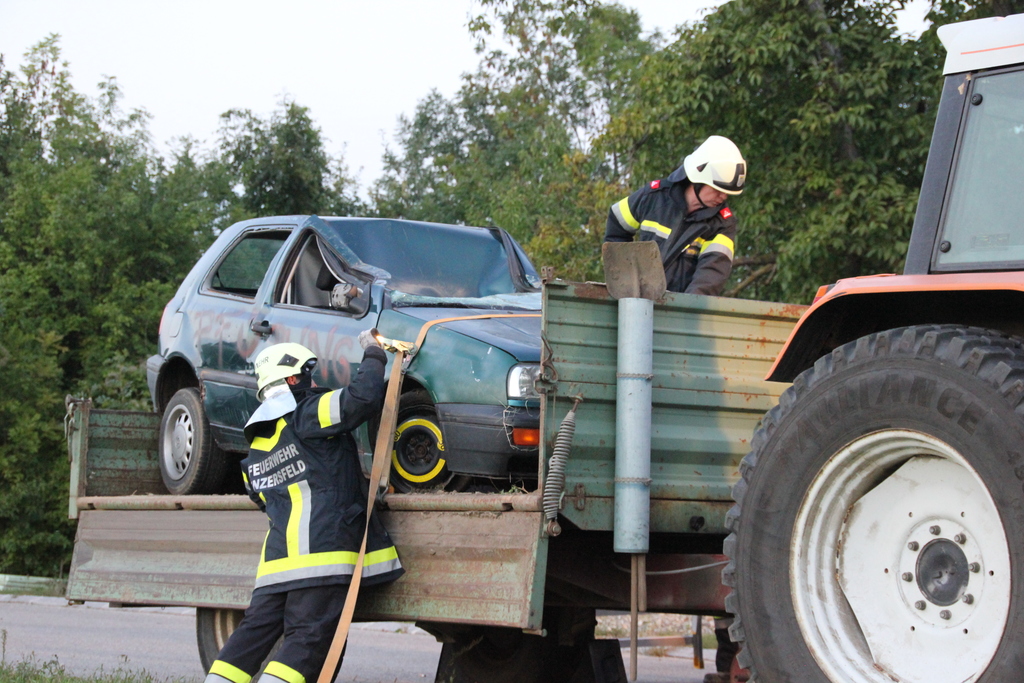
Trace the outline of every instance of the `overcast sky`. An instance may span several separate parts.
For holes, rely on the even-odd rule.
[[[24,51],[49,34],[58,33],[77,89],[95,96],[95,85],[105,76],[115,76],[123,92],[125,109],[144,108],[151,114],[150,129],[159,149],[166,150],[171,139],[188,134],[212,147],[221,113],[231,108],[247,108],[265,117],[285,95],[308,107],[325,134],[330,154],[342,153],[364,188],[381,174],[383,145],[391,140],[399,114],[412,114],[417,102],[433,88],[450,97],[459,87],[461,74],[474,70],[478,62],[466,25],[469,15],[479,7],[471,0],[340,0],[271,2],[267,0],[178,0],[174,2],[143,0],[0,0],[0,50],[9,69],[21,64]],[[646,33],[659,28],[666,36],[679,23],[698,19],[706,9],[721,3],[702,0],[620,0],[621,4],[639,10]],[[913,0],[901,23],[902,30],[918,32],[928,0]]]

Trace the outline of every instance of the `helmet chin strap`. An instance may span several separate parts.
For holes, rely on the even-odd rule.
[[[290,383],[288,385],[293,395],[297,399],[299,398],[312,389],[312,375],[304,372],[296,376],[297,380],[294,384]]]
[[[710,205],[706,204],[702,198],[700,191],[703,187],[707,186],[707,184],[697,184],[693,184],[695,196],[699,204],[705,209],[710,208],[714,208],[724,203],[724,200],[716,204]]]
[[[703,208],[710,208],[702,199],[700,190],[706,185],[698,182],[693,185],[695,196],[698,201]]]

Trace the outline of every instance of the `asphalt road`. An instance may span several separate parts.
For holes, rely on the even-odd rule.
[[[38,663],[57,661],[68,673],[79,675],[118,671],[145,672],[157,680],[179,683],[199,683],[204,679],[195,640],[194,611],[186,608],[111,609],[100,603],[70,606],[62,599],[0,596],[0,643],[5,643],[4,660],[9,663],[33,658]],[[345,660],[337,680],[341,682],[378,683],[420,683],[433,680],[441,646],[430,636],[410,625],[394,623],[354,625]],[[679,648],[659,657],[640,655],[638,683],[701,683],[704,672],[692,668],[692,654],[688,648]],[[714,652],[707,652],[708,661],[713,662]]]

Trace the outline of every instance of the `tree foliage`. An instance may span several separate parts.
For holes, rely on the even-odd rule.
[[[385,174],[371,192],[378,213],[418,219],[502,226],[523,243],[537,264],[557,265],[560,275],[590,280],[600,275],[600,264],[596,257],[603,232],[603,213],[617,192],[614,161],[590,153],[591,145],[613,115],[625,106],[625,91],[619,86],[657,45],[657,40],[642,38],[638,14],[618,6],[569,1],[562,3],[535,0],[513,3],[483,2],[484,13],[471,22],[482,61],[477,71],[467,75],[459,92],[449,100],[434,92],[420,102],[413,117],[400,119],[397,140],[399,148],[385,154]]]
[[[288,102],[266,122],[248,113],[227,112],[222,153],[200,150],[191,139],[180,140],[168,161],[151,146],[145,111],[122,112],[116,81],[104,81],[96,98],[86,97],[72,87],[67,63],[61,60],[57,36],[50,36],[27,53],[20,74],[8,70],[0,58],[0,330],[0,384],[5,388],[0,398],[0,573],[57,574],[68,558],[72,528],[66,519],[68,469],[62,426],[65,394],[90,395],[98,407],[150,410],[144,360],[155,351],[159,316],[179,283],[221,228],[234,219],[272,212],[348,213],[358,206],[342,161],[326,155],[320,134],[304,108]]]
[[[278,110],[265,120],[248,110],[230,110],[221,115],[220,146],[224,163],[233,180],[243,188],[238,201],[241,216],[316,214],[349,215],[363,213],[365,209],[355,193],[355,183],[341,159],[332,159],[326,151],[321,131],[312,119],[308,109],[286,99]]]

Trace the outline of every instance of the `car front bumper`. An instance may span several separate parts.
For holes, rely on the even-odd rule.
[[[471,404],[439,403],[436,407],[446,447],[445,454],[449,469],[455,473],[491,477],[504,477],[515,475],[537,476],[537,460],[538,448],[534,446],[518,446],[513,443],[512,430],[516,428],[539,429],[540,419],[540,407],[499,406]]]

